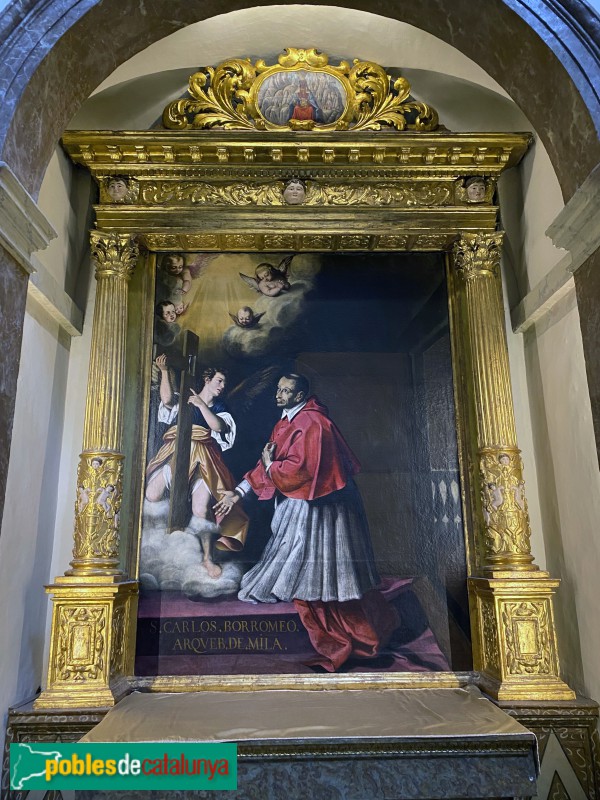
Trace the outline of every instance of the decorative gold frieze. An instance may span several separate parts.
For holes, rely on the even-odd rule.
[[[435,234],[433,235],[428,234],[426,235],[419,235],[413,243],[411,249],[418,250],[429,250],[442,251],[446,249],[447,247],[448,236]]]
[[[431,236],[412,234],[391,235],[369,235],[360,233],[343,235],[323,234],[285,233],[277,234],[256,233],[228,234],[209,233],[205,234],[189,234],[185,233],[168,235],[152,233],[141,234],[140,239],[150,251],[166,252],[179,250],[184,252],[199,251],[240,250],[261,251],[288,250],[309,251],[328,251],[334,249],[391,251],[449,251],[456,236],[452,232]]]
[[[254,243],[254,234],[227,234],[223,236],[224,247],[225,249],[238,250],[250,249]]]
[[[305,235],[300,238],[300,248],[307,250],[331,250],[334,246],[334,237],[330,235],[322,235],[317,234],[313,235]]]
[[[298,204],[309,206],[386,206],[409,207],[450,205],[453,201],[453,185],[448,182],[414,182],[390,183],[374,182],[370,184],[330,184],[307,180],[305,184],[305,198]],[[140,202],[145,205],[178,205],[182,204],[223,206],[287,206],[284,192],[286,185],[285,181],[273,181],[262,183],[239,182],[229,183],[210,183],[203,181],[160,181],[156,182],[143,182],[139,197]]]
[[[215,234],[202,234],[196,235],[190,234],[186,236],[186,247],[192,250],[215,249],[219,246],[218,236]],[[152,248],[156,250],[160,248]]]
[[[205,67],[190,76],[188,89],[189,97],[170,103],[163,112],[163,125],[168,129],[214,128],[250,130],[345,131],[379,130],[384,126],[399,130],[432,131],[438,127],[438,116],[434,109],[423,103],[411,99],[409,82],[402,77],[393,80],[382,67],[372,62],[355,59],[352,66],[344,60],[336,66],[330,65],[328,56],[313,49],[288,48],[278,59],[278,63],[270,66],[261,58],[253,64],[250,59],[236,58],[225,61],[216,67]]]
[[[122,486],[122,455],[98,452],[81,455],[77,478],[77,497],[75,505],[75,521],[73,563],[74,568],[85,569],[86,565],[96,568],[116,568],[119,562],[118,543],[119,514],[121,502]]]

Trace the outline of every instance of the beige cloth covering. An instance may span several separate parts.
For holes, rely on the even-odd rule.
[[[534,738],[532,734],[479,693],[473,686],[466,689],[380,689],[358,690],[265,690],[242,692],[133,693],[122,700],[81,741],[90,742],[201,741],[231,742],[321,740],[386,739],[432,737],[465,737]]]

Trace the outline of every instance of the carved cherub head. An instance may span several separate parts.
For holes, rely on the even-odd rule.
[[[306,184],[301,178],[293,177],[285,183],[282,196],[286,204],[291,205],[296,205],[303,204],[306,198]]]
[[[106,191],[112,201],[116,203],[121,203],[126,201],[129,188],[127,179],[125,176],[117,175],[108,179]]]
[[[486,195],[486,186],[484,178],[477,176],[472,176],[465,181],[465,192],[467,201],[471,203],[480,203],[485,201]]]

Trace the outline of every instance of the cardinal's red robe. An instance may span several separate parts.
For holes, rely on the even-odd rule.
[[[271,437],[275,445],[273,462],[267,472],[261,461],[244,476],[260,500],[270,500],[278,491],[289,499],[310,501],[325,497],[344,488],[353,475],[359,471],[360,465],[341,433],[328,416],[327,408],[313,395],[291,421],[285,416],[275,425]],[[307,601],[294,599],[294,603],[318,656],[311,664],[318,664],[329,671],[335,671],[352,656],[362,658],[374,656],[389,639],[398,622],[395,609],[387,603],[380,593],[372,590],[362,598],[346,602]]]
[[[270,500],[277,492],[294,499],[314,500],[344,488],[349,478],[360,470],[360,465],[340,432],[328,416],[328,409],[312,396],[291,421],[285,416],[274,427],[271,438],[275,445],[274,459],[268,473],[260,460],[245,477],[260,500]]]

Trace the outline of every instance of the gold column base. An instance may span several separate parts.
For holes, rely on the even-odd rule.
[[[48,685],[33,705],[37,709],[76,708],[105,708],[113,706],[129,691],[129,682],[126,676],[133,674],[133,661],[138,592],[138,583],[134,581],[119,581],[116,576],[90,576],[78,578],[62,576],[45,590],[53,594],[53,613],[48,672]]]
[[[501,701],[520,700],[573,700],[576,694],[560,679],[553,611],[552,596],[560,581],[550,578],[546,572],[517,573],[511,577],[483,578],[469,577],[469,592],[474,639],[474,669],[480,672],[479,687],[493,698]]]

